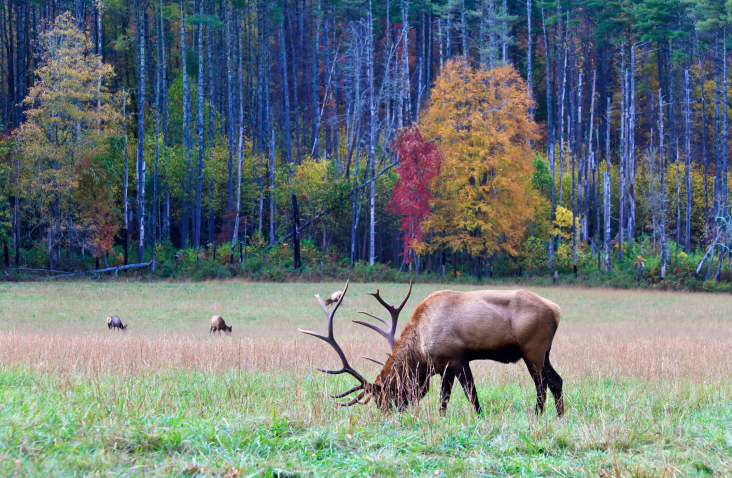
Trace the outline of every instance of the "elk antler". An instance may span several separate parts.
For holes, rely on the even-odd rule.
[[[353,322],[363,325],[374,330],[387,339],[392,350],[394,349],[395,340],[395,336],[399,315],[405,305],[411,294],[412,288],[412,282],[410,279],[410,286],[407,294],[398,307],[391,306],[380,297],[379,290],[377,289],[376,293],[369,294],[376,298],[379,303],[387,309],[391,316],[391,324],[390,329],[388,332],[377,326],[360,320],[354,320]],[[382,318],[367,312],[361,311],[359,313],[369,316],[378,320],[388,327],[390,325]],[[377,360],[366,357],[367,359],[381,364],[381,362]]]
[[[345,296],[348,288],[348,280],[343,292],[332,311],[329,311],[323,300],[318,295],[314,295],[328,318],[328,335],[326,336],[310,331],[299,329],[302,333],[316,337],[326,342],[335,350],[342,362],[342,368],[335,370],[329,370],[316,367],[316,369],[324,373],[331,374],[339,374],[348,373],[361,383],[344,392],[334,395],[329,395],[333,398],[342,398],[354,392],[361,390],[354,398],[347,402],[335,402],[342,406],[349,406],[358,403],[362,403],[361,400],[366,395],[367,401],[371,392],[370,384],[354,369],[350,366],[344,353],[334,337],[333,332],[333,319]]]

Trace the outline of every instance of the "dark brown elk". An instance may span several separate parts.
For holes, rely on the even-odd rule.
[[[330,305],[337,302],[343,294],[343,292],[341,291],[336,291],[328,298],[324,301],[325,305]]]
[[[211,325],[210,329],[210,333],[218,331],[220,335],[221,330],[228,334],[230,334],[233,328],[231,326],[227,326],[222,316],[212,316],[210,323]]]
[[[446,410],[455,378],[459,381],[477,413],[482,412],[469,363],[474,360],[490,360],[506,363],[524,361],[536,387],[536,412],[543,412],[548,387],[554,397],[558,417],[563,415],[562,379],[553,368],[549,359],[552,342],[560,320],[561,309],[552,302],[526,290],[498,291],[485,290],[464,292],[446,290],[433,293],[417,306],[399,339],[394,339],[399,315],[411,293],[411,284],[407,295],[398,307],[387,304],[377,292],[372,295],[391,313],[391,323],[365,312],[389,327],[388,331],[366,322],[354,321],[377,331],[389,341],[392,351],[385,363],[369,359],[384,366],[374,382],[370,383],[350,366],[345,355],[333,336],[333,318],[347,291],[348,283],[334,309],[329,312],[321,298],[316,297],[328,317],[328,336],[301,330],[305,333],[322,339],[334,348],[342,363],[340,370],[319,370],[331,374],[348,373],[360,383],[345,392],[330,397],[339,398],[358,392],[350,401],[337,403],[343,406],[368,403],[373,397],[379,409],[385,412],[394,408],[401,410],[419,401],[428,391],[430,376],[441,374],[440,400],[442,413]]]
[[[108,316],[107,321],[108,327],[111,331],[111,329],[115,329],[126,330],[127,326],[122,324],[121,319],[117,316]]]

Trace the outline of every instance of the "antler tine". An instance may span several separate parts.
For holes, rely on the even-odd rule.
[[[384,325],[389,326],[389,324],[387,321],[380,317],[375,315],[368,312],[363,311],[359,311],[360,315],[361,314],[367,315],[378,320],[384,324]]]
[[[369,293],[384,307],[385,307],[390,314],[392,319],[389,332],[387,332],[376,326],[360,321],[353,321],[355,322],[368,327],[376,331],[386,338],[389,343],[391,348],[393,349],[395,344],[395,336],[399,315],[411,295],[413,282],[410,279],[410,284],[408,292],[398,307],[394,307],[381,298],[379,289],[374,293]],[[366,312],[359,312],[377,319],[389,327],[389,324],[382,318]]]
[[[385,363],[376,359],[375,359],[368,357],[363,356],[361,357],[367,360],[371,361],[382,366],[385,366]]]
[[[299,329],[302,333],[316,337],[326,342],[335,350],[342,362],[342,368],[337,370],[330,370],[317,368],[319,371],[330,374],[337,374],[348,373],[357,380],[364,386],[367,382],[356,370],[351,367],[344,353],[334,337],[333,332],[333,319],[347,292],[349,282],[348,280],[342,294],[332,311],[328,311],[320,297],[316,295],[316,297],[325,311],[328,317],[328,335],[326,336],[310,331]]]
[[[407,294],[397,309],[399,311],[401,311],[410,297],[412,290],[413,281],[410,278],[410,283],[408,292]]]
[[[368,295],[371,295],[388,310],[390,311],[394,308],[393,307],[383,300],[380,295],[380,291],[379,289],[374,293],[368,293]]]
[[[330,313],[330,312],[322,299],[317,293],[315,296],[319,304],[326,314],[327,315],[331,314]]]
[[[390,341],[389,334],[377,326],[374,325],[363,321],[355,320],[353,322],[367,327],[370,328],[380,334],[384,337],[389,341]]]
[[[370,328],[375,331],[381,335],[389,341],[393,349],[393,341],[390,337],[390,334],[379,327],[369,323],[363,321],[357,320],[353,320],[353,322]],[[389,323],[383,319],[377,316],[367,312],[363,311],[359,311],[359,313],[369,316],[378,320],[384,324],[385,326],[389,327]]]
[[[339,394],[330,394],[328,395],[332,398],[342,398],[356,391],[360,390],[364,388],[365,387],[361,384],[362,385],[357,385]]]
[[[365,391],[362,391],[353,398],[347,402],[335,402],[339,405],[344,407],[351,406],[355,404],[360,403],[360,400],[363,398],[366,393]]]

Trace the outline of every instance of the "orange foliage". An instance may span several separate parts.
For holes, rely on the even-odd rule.
[[[435,244],[476,255],[488,256],[498,249],[513,254],[533,214],[533,203],[531,181],[533,153],[529,142],[538,139],[538,126],[528,119],[530,109],[533,105],[524,82],[513,68],[508,66],[487,70],[472,68],[464,58],[448,61],[431,91],[431,101],[420,121],[420,127],[426,138],[435,138],[443,153],[440,173],[433,184],[435,197],[432,203],[432,212],[423,225],[424,230],[433,229]]]

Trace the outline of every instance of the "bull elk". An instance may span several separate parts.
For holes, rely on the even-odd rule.
[[[406,296],[398,307],[391,306],[381,298],[378,291],[371,295],[391,314],[391,323],[367,312],[360,312],[378,320],[388,327],[388,331],[367,322],[353,321],[376,331],[387,339],[393,350],[385,363],[369,358],[383,367],[375,381],[370,383],[351,366],[333,334],[333,318],[349,288],[347,284],[333,310],[329,311],[321,298],[315,295],[328,318],[328,336],[305,330],[300,331],[325,341],[336,351],[343,365],[339,370],[317,369],[328,374],[349,374],[360,383],[342,393],[330,396],[337,399],[359,392],[347,402],[336,402],[342,406],[367,403],[373,398],[381,411],[402,410],[420,400],[428,392],[430,376],[441,374],[440,405],[442,413],[446,410],[454,381],[457,378],[477,413],[482,413],[469,363],[473,360],[491,360],[503,363],[513,363],[523,359],[534,382],[537,394],[536,413],[543,412],[548,386],[554,398],[558,417],[563,415],[562,379],[552,366],[549,359],[552,342],[560,320],[561,309],[552,302],[526,290],[498,291],[485,290],[466,292],[446,290],[433,293],[417,306],[399,339],[395,339],[398,317],[411,294],[412,283]]]

